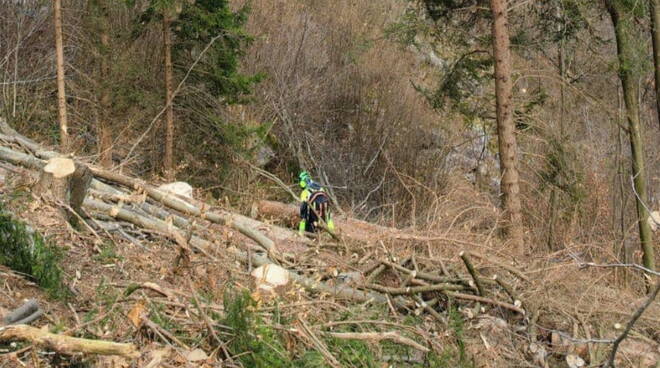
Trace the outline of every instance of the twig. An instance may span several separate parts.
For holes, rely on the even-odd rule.
[[[373,284],[369,284],[365,287],[375,290],[392,295],[410,295],[424,292],[437,291],[447,291],[462,290],[466,289],[463,286],[454,284],[443,283],[439,284],[424,286],[399,288],[389,287]]]
[[[204,310],[204,306],[201,304],[191,280],[188,277],[188,284],[194,300],[196,305],[203,320],[206,325],[209,332],[223,350],[225,353],[227,359],[231,364],[235,364],[230,354],[227,353],[228,349],[226,343],[219,338],[210,319]]]
[[[142,318],[144,324],[162,337],[166,337],[165,341],[169,340],[188,350],[191,349],[184,343],[171,333],[160,326],[151,320],[145,315],[143,315]]]
[[[655,224],[660,226],[660,223],[657,222],[654,217],[649,215],[654,211],[650,210],[648,206],[644,202],[639,195],[635,187],[634,180],[639,174],[639,172],[634,176],[631,175],[630,180],[631,178],[631,185],[633,192],[638,200],[646,210],[649,218],[651,218],[651,219]],[[642,221],[641,218],[640,221]]]
[[[603,368],[615,367],[614,362],[616,355],[618,349],[620,344],[628,335],[634,325],[639,318],[655,299],[660,291],[660,282],[656,282],[656,286],[655,287],[643,305],[637,310],[628,323],[622,334],[614,341],[612,350],[608,361]]]
[[[429,352],[429,349],[410,339],[402,336],[392,330],[388,332],[376,332],[354,333],[345,333],[325,332],[321,332],[325,335],[335,337],[333,338],[345,339],[366,340],[373,341],[390,340],[401,344],[406,345],[423,352]]]
[[[419,296],[415,296],[414,298],[421,307],[438,320],[441,324],[445,324],[445,322],[441,315],[434,309],[433,309],[432,305],[426,302]],[[434,299],[436,302],[437,303],[437,299]]]
[[[487,298],[468,294],[456,293],[457,292],[446,291],[445,294],[452,297],[459,299],[470,300],[498,306],[524,315],[525,313],[524,309],[521,308],[514,305]]]
[[[298,196],[280,179],[275,175],[254,165],[246,160],[241,160],[246,164],[260,175],[261,175],[274,182],[288,193],[290,194],[295,201],[299,201]]]
[[[467,252],[472,256],[485,260],[495,265],[505,269],[511,273],[517,276],[521,279],[528,282],[531,280],[524,273],[516,268],[496,259],[493,255],[487,256],[474,251]]]
[[[436,275],[424,272],[416,272],[408,269],[398,264],[391,262],[383,260],[382,263],[383,264],[405,273],[407,274],[411,274],[415,273],[418,278],[433,282],[450,282],[455,281],[458,279],[438,276]]]
[[[477,273],[469,259],[467,255],[464,251],[460,251],[459,255],[463,261],[468,271],[472,277],[474,281],[480,296],[486,296],[485,291],[485,290],[482,286],[480,279],[477,274]]]
[[[590,262],[584,263],[580,262],[578,265],[579,268],[596,267],[604,268],[607,267],[615,267],[632,268],[640,270],[648,274],[656,276],[660,276],[660,272],[649,269],[641,265],[637,264],[598,264]]]
[[[412,326],[389,321],[381,320],[345,320],[343,321],[333,321],[324,323],[320,326],[326,327],[330,327],[342,325],[353,324],[357,325],[364,324],[371,324],[389,326],[400,328],[416,334],[421,336],[427,338],[426,334],[417,329]]]
[[[305,321],[301,318],[299,318],[298,321],[302,335],[308,338],[316,348],[324,357],[329,364],[334,368],[338,368],[342,367],[341,363],[336,359],[328,349],[325,343],[318,338],[309,327]]]
[[[494,275],[493,278],[497,283],[507,294],[511,299],[514,304],[517,301],[519,301],[518,297],[514,294],[513,289],[496,275]]]
[[[382,264],[381,264],[366,278],[365,283],[366,284],[372,284],[376,277],[378,277],[386,268],[386,266]]]

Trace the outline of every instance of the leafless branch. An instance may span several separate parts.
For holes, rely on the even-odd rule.
[[[620,344],[627,336],[636,322],[655,299],[660,291],[660,282],[657,282],[653,290],[645,302],[635,313],[631,319],[628,323],[625,329],[621,335],[613,342],[613,348],[610,354],[609,361],[605,364],[604,368],[614,367],[615,365],[614,361],[616,356],[617,351]]]
[[[562,331],[551,329],[545,328],[541,326],[536,326],[540,329],[548,332],[555,333],[559,335],[563,338],[574,343],[581,344],[595,343],[602,344],[611,344],[616,341],[613,339],[585,339],[575,338],[566,333]]]
[[[660,223],[652,216],[651,215],[652,212],[646,204],[640,197],[635,188],[634,184],[634,180],[635,178],[639,173],[637,175],[633,176],[631,176],[631,182],[633,193],[635,194],[636,198],[642,205],[646,210],[649,215],[648,218],[650,218],[656,225],[660,226]],[[641,218],[640,221],[642,220]]]
[[[579,268],[595,267],[602,268],[611,267],[632,268],[640,270],[648,274],[656,276],[660,276],[660,272],[655,271],[638,264],[598,264],[589,262],[587,263],[579,263]]]

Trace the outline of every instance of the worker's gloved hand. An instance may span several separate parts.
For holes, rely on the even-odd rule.
[[[332,219],[328,219],[327,223],[327,227],[329,231],[333,233],[335,232],[335,228],[334,221]]]
[[[299,230],[298,232],[300,236],[304,236],[305,231],[306,227],[306,222],[307,221],[303,220],[299,223]]]

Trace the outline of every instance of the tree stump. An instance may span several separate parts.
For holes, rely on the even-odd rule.
[[[78,223],[78,215],[82,214],[81,207],[92,179],[92,174],[87,166],[75,162],[70,158],[57,157],[49,160],[42,170],[38,181],[35,188],[35,192],[43,198],[55,202],[62,206],[62,212],[66,219],[75,227]]]

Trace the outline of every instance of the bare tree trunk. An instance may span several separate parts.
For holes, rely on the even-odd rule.
[[[58,87],[58,108],[60,128],[60,150],[64,153],[68,152],[69,148],[69,142],[67,116],[66,105],[65,80],[63,44],[62,22],[61,9],[61,0],[54,0],[54,16],[55,30],[56,52],[57,85]]]
[[[99,135],[99,160],[100,166],[107,169],[112,167],[112,151],[113,147],[112,132],[110,127],[106,120],[101,120],[98,133]],[[108,114],[102,114],[103,117],[106,118]]]
[[[166,100],[166,124],[165,147],[165,151],[163,165],[164,173],[167,180],[172,181],[174,178],[174,161],[173,157],[174,143],[174,118],[172,102],[173,90],[173,69],[171,57],[171,48],[172,44],[170,28],[171,20],[167,15],[164,15],[163,22],[164,53],[165,63],[165,78]]]
[[[650,7],[652,27],[652,37],[655,72],[656,101],[657,107],[657,113],[659,128],[660,126],[660,5],[658,0],[650,0]]]
[[[564,137],[565,103],[565,71],[564,48],[564,30],[562,6],[558,4],[557,9],[557,18],[563,22],[558,27],[558,31],[561,35],[558,47],[558,65],[560,77],[560,99],[559,136],[560,141],[563,141]],[[555,224],[558,213],[559,194],[555,185],[553,185],[551,189],[550,202],[550,213],[548,239],[548,248],[551,252],[554,248],[554,244],[556,241],[554,234],[556,230]]]
[[[607,5],[615,30],[618,57],[619,61],[619,74],[622,85],[624,100],[626,108],[626,118],[628,122],[628,130],[632,155],[632,170],[638,219],[640,240],[643,253],[643,263],[645,267],[655,270],[655,262],[651,230],[647,220],[649,215],[645,205],[648,201],[645,180],[644,154],[638,103],[639,98],[638,83],[640,79],[639,70],[635,67],[636,57],[633,42],[635,35],[631,34],[635,26],[631,21],[632,15],[628,14],[619,0],[607,0]]]
[[[501,189],[503,196],[503,205],[508,223],[506,226],[507,234],[517,248],[521,250],[523,246],[523,229],[520,198],[519,197],[519,178],[517,166],[517,145],[515,133],[515,127],[512,114],[512,91],[510,45],[507,16],[507,0],[490,0],[491,8],[494,19],[492,27],[493,37],[493,47],[495,62],[496,102],[499,152],[502,177],[501,184]]]
[[[100,101],[101,109],[100,115],[101,119],[98,128],[98,141],[99,163],[104,168],[108,168],[112,167],[112,155],[113,145],[112,132],[109,115],[109,111],[111,107],[111,102],[110,89],[106,82],[102,82]],[[99,3],[99,13],[101,25],[100,26],[101,30],[100,34],[101,50],[99,63],[102,77],[105,78],[110,75],[110,67],[109,63],[110,51],[110,37],[108,33],[108,21],[109,14],[107,4],[102,0]]]

